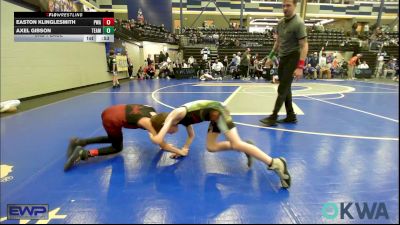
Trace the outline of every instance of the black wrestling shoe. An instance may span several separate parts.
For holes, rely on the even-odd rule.
[[[245,154],[247,158],[247,164],[249,168],[252,166],[253,162],[253,157],[250,155],[246,153]],[[255,145],[254,142],[253,142],[250,140],[246,140],[245,142],[252,145]]]
[[[64,166],[64,171],[66,171],[70,169],[71,167],[77,163],[82,160],[87,160],[89,156],[88,153],[88,151],[83,149],[81,146],[77,146],[74,150],[70,157],[68,159]]]
[[[295,114],[291,115],[289,115],[285,118],[280,120],[277,120],[278,123],[297,123],[297,118]]]
[[[260,120],[259,121],[264,124],[264,125],[268,127],[271,126],[276,126],[277,124],[277,116],[271,115],[270,116]]]

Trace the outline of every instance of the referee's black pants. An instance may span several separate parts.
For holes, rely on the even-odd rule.
[[[279,81],[278,92],[278,96],[276,100],[272,116],[277,116],[280,109],[284,102],[287,114],[288,115],[294,115],[294,112],[292,104],[292,97],[291,86],[294,76],[294,72],[297,68],[297,64],[300,58],[300,52],[295,52],[285,56],[281,57],[279,62],[278,73]]]

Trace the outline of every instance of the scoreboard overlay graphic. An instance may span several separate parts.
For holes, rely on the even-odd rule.
[[[14,12],[14,40],[17,42],[114,42],[114,12],[78,12],[74,13],[68,12],[59,12],[55,13],[43,12]]]

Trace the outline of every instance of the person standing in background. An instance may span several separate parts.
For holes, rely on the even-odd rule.
[[[113,74],[113,80],[112,78],[113,88],[121,87],[120,86],[118,79],[118,74],[117,69],[116,58],[114,52],[114,50],[110,50],[109,56],[107,61],[108,61],[109,68],[109,72]]]

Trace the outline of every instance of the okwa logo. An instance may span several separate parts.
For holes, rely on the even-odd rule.
[[[327,219],[331,220],[336,219],[340,216],[340,219],[354,219],[354,215],[358,215],[358,219],[379,219],[384,218],[389,219],[387,209],[385,203],[381,202],[366,203],[366,202],[361,203],[357,202],[353,203],[354,202],[344,203],[333,203],[329,202],[324,204],[322,208],[322,216]]]
[[[0,165],[0,181],[1,183],[8,182],[12,180],[13,180],[13,176],[8,176],[12,171],[13,166],[5,165]]]

